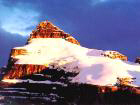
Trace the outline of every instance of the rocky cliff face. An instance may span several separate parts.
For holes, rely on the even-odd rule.
[[[8,74],[5,74],[4,79],[16,79],[20,78],[24,76],[33,74],[38,73],[47,68],[46,66],[40,65],[26,64],[21,64],[23,65],[19,64],[13,64],[12,67],[8,72]]]

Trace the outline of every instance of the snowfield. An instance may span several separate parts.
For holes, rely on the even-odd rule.
[[[136,78],[135,83],[134,81],[133,85],[138,86],[140,86],[140,65],[138,64],[127,61],[123,61],[118,59],[113,59],[100,55],[104,52],[103,50],[91,49],[87,48],[68,42],[61,38],[38,38],[36,39],[32,39],[30,43],[29,44],[22,47],[17,47],[14,49],[24,49],[28,52],[27,53],[23,55],[18,55],[14,57],[19,60],[15,63],[18,64],[30,64],[45,65],[51,68],[58,68],[66,70],[64,71],[75,72],[80,72],[77,76],[73,78],[71,82],[85,83],[89,84],[100,85],[114,85],[117,81],[117,77],[124,78],[130,77],[131,78]],[[5,81],[7,80],[2,80]]]

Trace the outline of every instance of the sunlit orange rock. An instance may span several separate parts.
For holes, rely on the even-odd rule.
[[[43,65],[39,65],[27,64],[16,64],[12,65],[12,68],[8,71],[4,77],[4,79],[17,79],[22,77],[25,76],[32,74],[38,73],[47,68],[47,67]]]
[[[128,60],[128,57],[116,51],[112,51],[108,50],[109,51],[104,51],[106,52],[102,53],[103,56],[108,57],[114,59],[118,58],[119,59],[126,61]]]
[[[24,49],[12,49],[11,52],[11,56],[14,57],[18,55],[24,55],[28,52]]]
[[[29,38],[27,43],[29,43],[31,39],[36,38],[62,38],[72,43],[80,45],[80,43],[74,38],[68,34],[66,33],[62,30],[57,27],[50,22],[46,21],[42,22],[37,26],[38,27],[34,30],[33,30]]]

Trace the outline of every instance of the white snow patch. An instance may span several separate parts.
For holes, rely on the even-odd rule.
[[[56,90],[56,87],[51,88],[54,90]]]
[[[44,74],[33,74],[39,76],[44,76]]]
[[[56,84],[66,86],[66,84],[59,82],[53,82],[48,80],[42,81],[36,81],[29,79],[25,80],[19,79],[5,79],[3,80],[2,81],[2,82],[15,83],[23,83],[24,82],[33,83],[46,84]]]

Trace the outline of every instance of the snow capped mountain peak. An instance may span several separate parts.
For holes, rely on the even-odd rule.
[[[12,49],[11,55],[8,66],[9,70],[5,75],[3,80],[20,78],[26,75],[35,74],[40,72],[44,70],[64,70],[65,72],[76,73],[77,73],[77,76],[73,77],[70,82],[75,82],[88,84],[99,85],[106,85],[111,84],[113,85],[117,82],[117,78],[136,78],[136,82],[134,82],[134,84],[139,86],[140,84],[140,76],[137,74],[140,73],[140,65],[138,64],[132,63],[128,61],[126,56],[116,51],[106,51],[94,49],[90,49],[85,47],[80,46],[78,41],[68,34],[58,28],[51,23],[47,21],[43,22],[41,22],[37,27],[37,29],[33,31],[29,39],[27,44],[21,47],[17,47]]]

